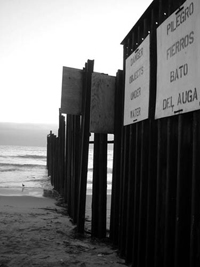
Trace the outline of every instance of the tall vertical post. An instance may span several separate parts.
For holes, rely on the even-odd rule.
[[[92,236],[100,238],[105,238],[106,236],[106,219],[107,203],[106,205],[107,199],[107,134],[97,134],[97,132],[94,136],[94,156],[93,173],[93,177],[92,210]]]
[[[112,188],[111,205],[111,209],[110,232],[110,238],[112,241],[114,245],[118,245],[119,233],[119,209],[120,197],[119,199],[120,191],[120,176],[121,168],[122,168],[120,159],[121,157],[121,143],[123,127],[123,76],[123,72],[122,70],[118,70],[116,78],[116,86],[115,109],[115,117],[119,118],[115,120],[114,140],[113,165],[113,171]]]
[[[81,141],[80,162],[80,180],[79,189],[78,206],[77,227],[77,231],[80,233],[84,233],[85,217],[86,192],[87,186],[87,174],[88,162],[89,140],[89,132],[90,114],[90,110],[91,88],[91,83],[94,61],[89,59],[85,66],[84,73],[84,82],[83,93],[82,112],[81,133]]]

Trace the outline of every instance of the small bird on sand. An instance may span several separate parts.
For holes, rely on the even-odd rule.
[[[23,191],[25,186],[26,185],[22,184],[22,193]]]

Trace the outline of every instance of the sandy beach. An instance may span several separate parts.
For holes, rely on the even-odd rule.
[[[54,198],[24,195],[10,195],[8,197],[4,191],[4,195],[0,194],[0,267],[21,267],[38,266],[42,267],[51,266],[79,266],[83,267],[90,266],[124,266],[124,261],[117,256],[117,252],[113,250],[110,244],[106,242],[102,242],[92,239],[89,235],[81,236],[77,234],[74,226],[67,215],[67,211],[66,207],[62,207]]]

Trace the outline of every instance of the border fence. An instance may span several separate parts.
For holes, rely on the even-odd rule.
[[[126,263],[135,267],[148,266],[191,266],[200,266],[200,178],[200,165],[198,161],[200,157],[200,111],[196,109],[185,112],[179,110],[172,115],[155,118],[158,93],[158,69],[160,65],[158,54],[158,35],[157,30],[162,23],[176,11],[176,15],[183,10],[176,22],[176,28],[190,16],[188,4],[194,4],[193,8],[196,8],[197,0],[191,1],[154,0],[124,39],[122,43],[123,47],[124,67],[116,73],[114,87],[114,143],[112,189],[109,239],[118,250],[121,257],[125,258]],[[68,211],[77,227],[78,232],[84,233],[86,188],[87,180],[88,153],[91,117],[91,94],[93,66],[94,62],[89,60],[81,72],[82,96],[81,111],[75,115],[67,114],[65,119],[61,106],[59,118],[59,128],[58,137],[50,133],[47,139],[47,165],[52,184],[63,196],[68,205]],[[124,125],[124,106],[126,85],[127,59],[138,49],[148,35],[149,39],[149,74],[148,118]],[[101,238],[106,236],[106,202],[107,162],[107,132],[94,132],[94,159],[92,207],[92,236]],[[171,31],[175,31],[175,26],[170,23]],[[171,103],[163,102],[171,108]],[[200,77],[199,70],[196,71]]]

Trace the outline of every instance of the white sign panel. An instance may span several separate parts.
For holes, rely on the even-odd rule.
[[[200,0],[188,0],[181,7],[162,23],[157,30],[157,87],[156,110],[155,117],[156,119],[160,118],[188,112],[199,109],[200,107]]]
[[[149,46],[149,34],[142,43],[126,60],[125,88],[124,117],[124,125],[128,125],[144,120],[148,118],[149,108],[149,51],[150,47]]]

